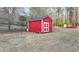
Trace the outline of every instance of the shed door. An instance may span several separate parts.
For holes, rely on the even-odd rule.
[[[44,29],[43,27],[44,31],[45,32],[49,32],[49,23],[48,22],[44,22]]]

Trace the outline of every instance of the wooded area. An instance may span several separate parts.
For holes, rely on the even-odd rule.
[[[54,22],[54,25],[59,26],[63,26],[63,24],[71,25],[76,26],[79,24],[79,16],[78,18],[79,14],[79,8],[77,7],[31,7],[30,10],[30,17],[44,16],[51,16]]]
[[[59,27],[64,26],[64,24],[69,25],[78,26],[79,24],[79,16],[78,18],[79,14],[79,8],[77,7],[30,7],[26,9],[30,10],[28,12],[24,12],[24,11],[21,13],[27,14],[23,16],[19,15],[19,12],[20,8],[23,9],[20,7],[1,7],[0,10],[0,24],[3,25],[1,24],[6,25],[7,23],[9,31],[11,28],[12,23],[13,25],[22,26],[26,26],[29,19],[35,18],[40,17],[38,18],[49,16],[51,16],[53,20],[53,25],[56,26],[61,26]],[[24,8],[26,8],[25,6]]]

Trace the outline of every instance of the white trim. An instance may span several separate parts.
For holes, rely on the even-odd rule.
[[[45,23],[42,25],[46,25],[46,27],[44,26],[43,28],[44,32],[49,32],[49,22],[44,22]],[[47,30],[44,30],[45,29]]]
[[[29,20],[27,24],[28,28],[27,31],[29,31]]]
[[[41,20],[41,32],[44,32],[43,27],[44,27],[43,24],[43,20]]]
[[[44,22],[42,19],[41,22],[41,32],[45,32],[49,32],[49,22]],[[45,28],[44,24],[46,24],[46,26]],[[46,28],[46,31],[44,29]]]

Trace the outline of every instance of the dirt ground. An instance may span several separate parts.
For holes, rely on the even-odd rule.
[[[79,29],[54,29],[52,33],[36,33],[22,32],[12,32],[14,33],[6,32],[8,33],[4,32],[6,33],[0,33],[0,51],[3,52],[74,52],[79,51]]]

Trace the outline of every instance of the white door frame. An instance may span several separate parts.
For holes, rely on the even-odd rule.
[[[49,32],[49,22],[44,22],[44,32]]]
[[[49,32],[49,22],[44,22],[42,19],[41,24],[41,32]]]

